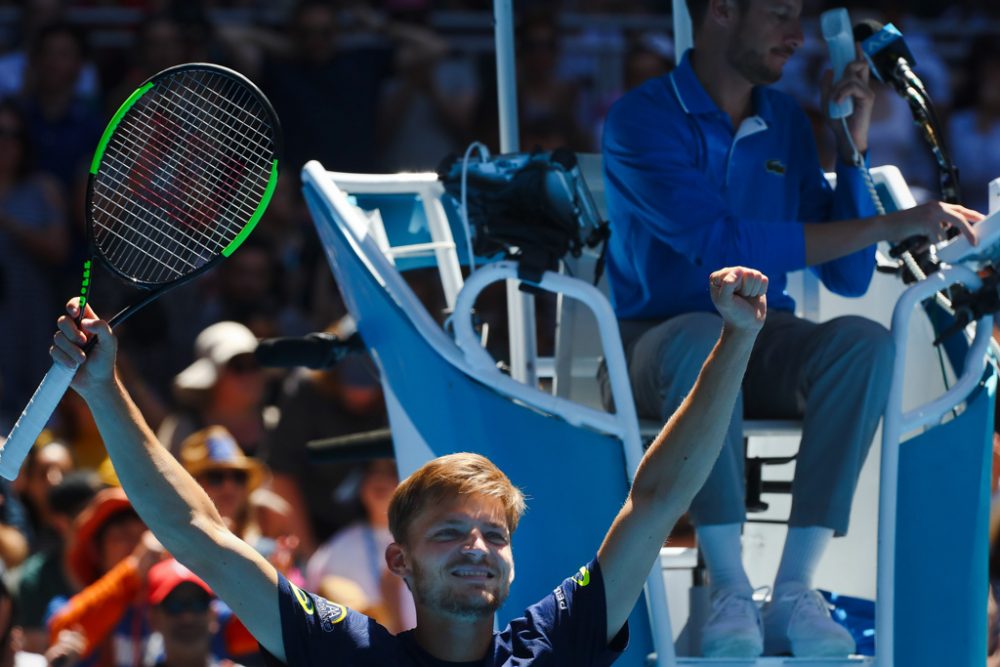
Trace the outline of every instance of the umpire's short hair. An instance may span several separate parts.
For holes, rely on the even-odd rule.
[[[696,33],[699,29],[704,20],[708,10],[709,0],[686,0],[687,8],[691,18],[692,26],[692,31]],[[741,11],[745,10],[751,0],[736,0]]]

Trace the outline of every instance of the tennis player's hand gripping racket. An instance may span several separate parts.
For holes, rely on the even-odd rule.
[[[106,127],[91,164],[86,203],[86,224],[91,256],[84,268],[80,307],[81,318],[90,291],[92,259],[100,260],[119,279],[150,292],[108,321],[114,327],[170,289],[192,279],[235,251],[250,233],[265,210],[277,183],[280,127],[272,106],[254,84],[234,71],[213,64],[187,64],[163,70],[143,84],[123,104]],[[76,371],[54,363],[14,426],[0,452],[0,476],[14,480],[25,457],[71,383]]]

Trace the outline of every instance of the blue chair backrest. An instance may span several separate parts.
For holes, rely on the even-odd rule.
[[[382,218],[388,240],[391,246],[401,246],[431,242],[431,236],[424,208],[417,194],[377,194],[365,193],[351,195],[351,200],[360,208],[366,211],[378,210]],[[468,247],[465,241],[466,234],[460,218],[455,200],[445,194],[441,199],[456,246],[459,263],[463,266],[468,266]],[[397,257],[394,265],[400,272],[437,266],[436,258],[431,254],[418,257]]]

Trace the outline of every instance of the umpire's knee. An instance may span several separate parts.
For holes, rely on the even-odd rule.
[[[891,376],[895,354],[895,345],[891,333],[881,324],[860,316],[844,316],[831,321],[837,330],[836,339],[840,354],[867,369],[870,377]]]

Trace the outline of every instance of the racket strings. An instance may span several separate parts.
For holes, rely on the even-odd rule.
[[[190,238],[202,238],[206,238],[199,231],[205,227],[198,225],[196,220],[194,226],[190,226],[191,220],[190,214],[188,214],[188,220],[184,220],[184,215],[179,216],[183,222],[189,222],[189,231],[195,232],[195,236],[193,237],[189,233],[186,245],[188,246],[187,252],[192,249],[201,250],[196,261],[206,261],[219,251],[219,247],[211,247],[213,244],[206,246],[205,243],[198,243],[194,244],[190,243]],[[150,206],[142,207],[146,209],[146,213],[151,215],[144,221],[151,224],[159,223],[160,233],[156,235],[159,240],[163,240],[169,243],[171,238],[163,232],[162,228],[165,221],[163,215],[157,215],[154,210],[165,208],[169,210],[171,206],[171,202],[157,201],[153,199]],[[191,206],[199,213],[201,218],[207,218],[216,217],[213,211],[206,208],[213,205],[205,201],[205,197],[197,198],[194,199],[194,203],[201,199],[201,207]],[[207,227],[207,229],[215,229],[218,235],[225,237],[223,230],[220,225],[219,227]],[[253,212],[248,208],[243,211],[244,220]],[[227,208],[228,217],[233,217],[235,214],[231,206]],[[174,217],[178,217],[178,213],[183,212],[183,209],[169,211]],[[231,237],[240,230],[237,226],[234,231],[230,231],[227,236]],[[163,243],[156,243],[155,246],[161,252],[164,248]],[[177,253],[167,253],[167,257],[179,258]],[[192,190],[188,186],[186,196],[190,199]],[[130,271],[136,271],[134,266],[124,267]],[[116,235],[120,241],[124,241],[121,234]],[[151,258],[145,258],[145,263],[149,264]],[[227,238],[221,238],[222,243],[228,242]],[[174,167],[180,169],[181,165],[175,163]],[[120,206],[121,212],[127,212],[125,208]],[[130,247],[135,247],[135,243],[127,244]],[[129,253],[129,257],[135,257],[134,253]],[[151,238],[149,234],[145,234],[147,239]],[[181,271],[185,269],[182,261]],[[135,206],[134,202],[127,206]],[[213,239],[218,243],[221,239]],[[220,201],[227,201],[223,197]],[[156,204],[161,204],[165,206],[156,206]],[[148,199],[150,193],[146,193]],[[129,232],[128,228],[126,228],[125,232]],[[219,205],[216,202],[215,206]]]
[[[152,203],[165,208],[176,210],[176,217],[183,218],[193,232],[207,241],[202,247],[207,253],[214,254],[218,252],[217,244],[225,245],[232,236],[239,231],[239,226],[220,225],[205,228],[212,233],[205,234],[198,216],[193,215],[197,212],[202,220],[213,217],[212,208],[219,205],[218,201],[212,203],[205,194],[188,189],[187,208],[194,209],[194,214],[166,198],[157,195],[156,199],[163,200]],[[124,180],[131,174],[138,173],[142,177],[152,180],[158,168],[170,168],[178,175],[193,166],[190,159],[186,165],[178,156],[169,154],[163,156],[164,167],[159,167],[151,162],[149,158],[143,159],[141,149],[133,143],[131,147],[139,156],[130,167],[113,157],[109,161],[108,167]],[[252,209],[245,203],[240,211],[228,211],[233,219],[241,214],[247,217],[252,213]],[[221,173],[209,174],[203,172],[199,177],[220,179],[225,177]],[[166,221],[151,210],[149,214],[165,225]],[[123,196],[122,200],[131,204],[133,199]]]
[[[218,198],[210,202],[207,195],[199,196],[197,191],[187,187],[188,196],[193,202],[201,205],[197,212],[203,217],[213,217],[212,207],[219,204]],[[167,161],[174,170],[174,176],[186,174],[191,166],[198,164],[190,158],[190,155],[183,154],[179,156],[167,154]],[[185,139],[172,128],[170,123],[164,123],[160,121],[161,128],[174,135],[170,138],[175,146]],[[207,176],[219,182],[232,181],[233,177],[215,168],[213,173]],[[223,243],[228,242],[226,234],[222,233],[225,229],[218,227],[209,227],[206,229],[214,229],[222,238]],[[239,216],[240,212],[234,212],[231,208],[227,211],[231,217]],[[245,216],[252,214],[252,210],[248,208],[241,213]],[[171,120],[178,114],[172,110],[167,111],[173,115],[169,116]],[[258,196],[263,190],[263,184],[258,187]],[[166,151],[168,147],[158,146],[159,150]],[[230,229],[227,237],[231,238],[234,232]],[[137,153],[141,157],[145,155],[148,157],[148,153]],[[167,207],[171,206],[171,202],[163,202]],[[204,180],[205,174],[201,174],[200,180]],[[213,247],[210,252],[218,252]],[[238,234],[239,226],[234,230]],[[194,217],[188,214],[189,219]],[[194,178],[198,180],[198,174]],[[229,201],[235,201],[231,197]],[[188,219],[189,224],[193,221]],[[198,226],[192,228],[197,230]]]
[[[183,72],[151,90],[125,116],[103,158],[92,201],[95,223],[95,238],[109,262],[125,274],[145,282],[165,282],[201,266],[215,256],[236,237],[253,214],[266,189],[274,156],[274,140],[270,114],[255,94],[235,80],[214,74],[215,82],[197,73]]]

